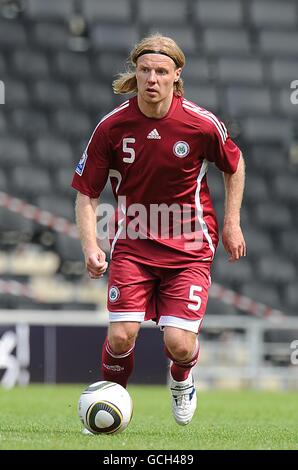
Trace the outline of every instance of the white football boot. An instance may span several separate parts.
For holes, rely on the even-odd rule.
[[[183,381],[175,381],[170,374],[170,388],[172,395],[172,409],[175,420],[179,425],[185,425],[189,424],[193,416],[196,409],[197,402],[196,391],[192,374],[190,373],[188,378]]]

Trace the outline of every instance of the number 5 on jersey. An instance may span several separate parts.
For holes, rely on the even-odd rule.
[[[131,156],[127,157],[128,156],[123,157],[123,161],[126,163],[133,163],[135,159],[135,151],[133,147],[129,147],[128,145],[130,144],[134,144],[135,142],[135,138],[131,138],[124,138],[122,147],[123,153],[129,154]]]
[[[200,286],[192,285],[190,286],[189,299],[191,301],[195,303],[189,303],[188,306],[189,309],[194,311],[198,311],[200,309],[202,301],[201,297],[196,293],[201,292],[202,292],[202,287]]]

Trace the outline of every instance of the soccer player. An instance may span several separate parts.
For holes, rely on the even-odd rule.
[[[240,225],[240,213],[244,184],[244,163],[240,150],[231,139],[223,123],[210,112],[185,99],[181,74],[186,58],[173,39],[156,34],[139,41],[130,54],[131,69],[119,75],[113,84],[114,92],[119,94],[134,93],[135,95],[105,116],[98,124],[76,169],[72,185],[78,192],[76,204],[76,217],[86,263],[86,268],[91,278],[100,278],[108,268],[105,254],[98,246],[95,232],[97,207],[101,193],[110,175],[114,196],[120,203],[117,215],[117,230],[111,245],[108,291],[109,328],[102,352],[102,378],[126,386],[133,369],[135,342],[143,320],[153,319],[162,328],[166,355],[171,360],[170,373],[170,385],[174,418],[179,425],[186,425],[191,421],[196,407],[196,393],[191,370],[197,362],[199,354],[198,336],[206,308],[210,278],[210,270],[218,242],[218,227],[207,184],[207,162],[213,162],[224,175],[225,189],[225,209],[222,241],[231,261],[236,261],[246,254],[245,242]]]

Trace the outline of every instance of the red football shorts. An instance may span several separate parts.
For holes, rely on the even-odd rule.
[[[191,264],[185,268],[166,268],[154,267],[126,259],[113,259],[110,264],[109,273],[108,298],[109,322],[130,321],[141,322],[145,320],[154,320],[160,327],[172,326],[198,333],[205,313],[208,297],[208,290],[211,284],[210,271],[211,264],[200,262]]]

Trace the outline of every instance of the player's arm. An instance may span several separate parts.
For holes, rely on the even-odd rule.
[[[93,199],[88,196],[78,192],[76,202],[76,220],[85,260],[86,268],[90,277],[94,279],[102,277],[108,266],[105,253],[100,248],[97,243],[96,234],[96,210],[99,200],[97,199]]]
[[[224,247],[230,256],[229,261],[238,261],[242,256],[246,256],[246,245],[240,225],[240,212],[243,196],[245,180],[245,163],[242,154],[240,154],[237,170],[232,174],[224,173],[225,193],[225,206],[224,223],[222,236],[222,240]]]

